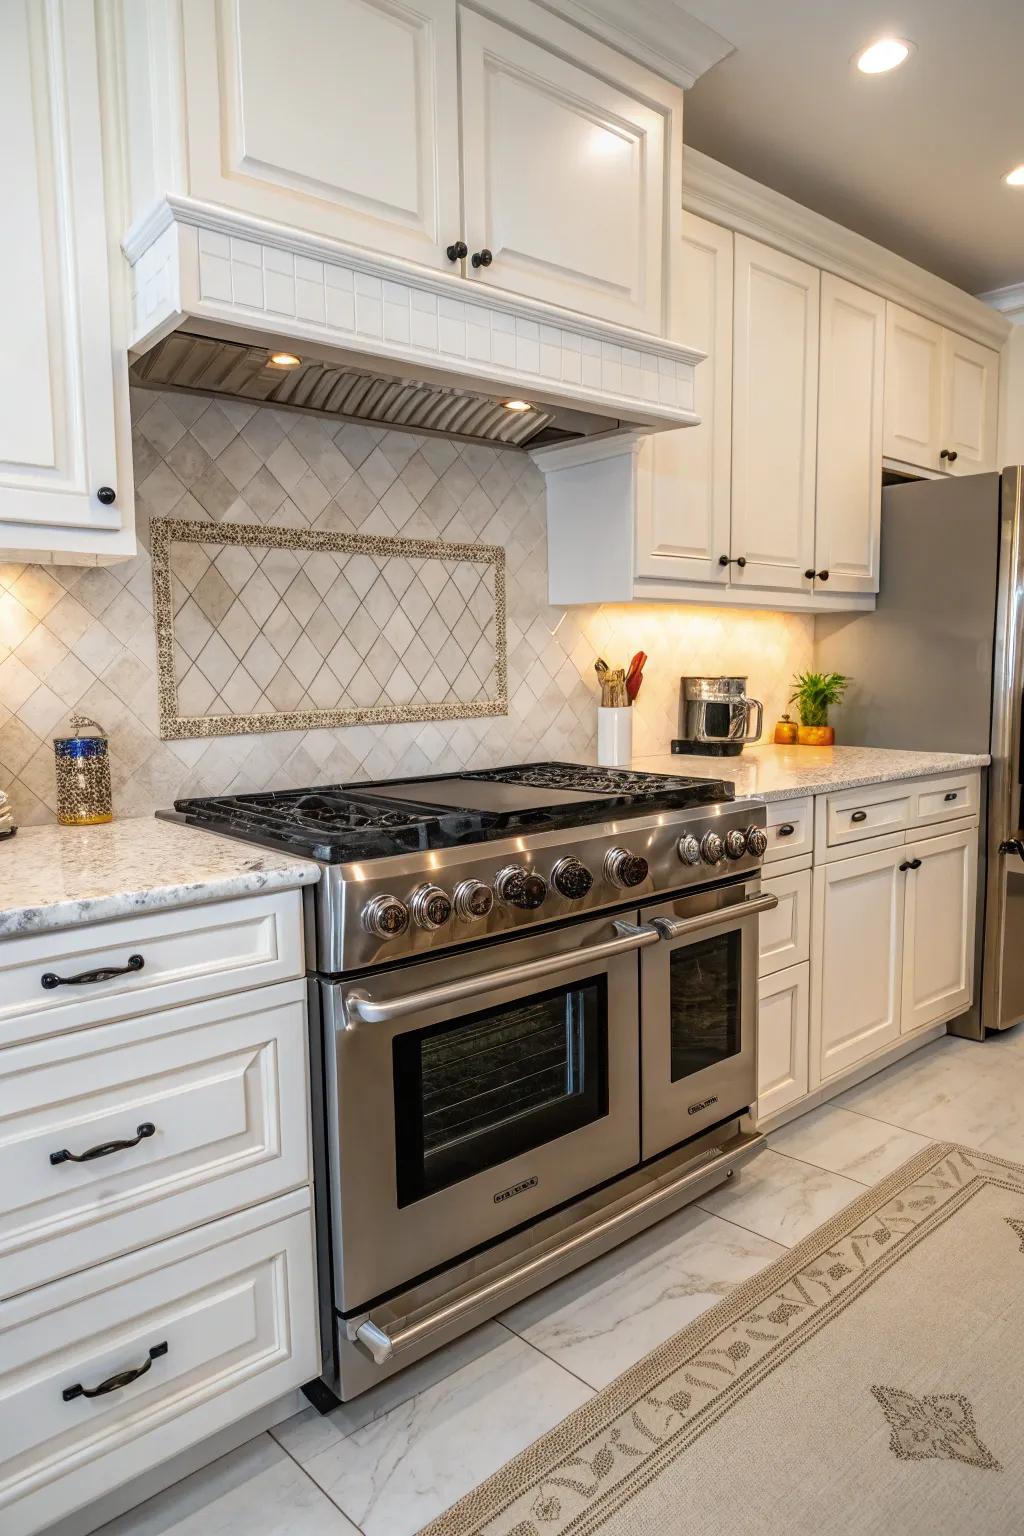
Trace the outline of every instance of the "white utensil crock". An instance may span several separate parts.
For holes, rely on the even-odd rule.
[[[600,766],[617,767],[628,767],[632,757],[632,725],[633,707],[602,707],[598,706],[597,762]]]

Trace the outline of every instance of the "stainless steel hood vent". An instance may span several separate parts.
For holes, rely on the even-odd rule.
[[[511,411],[497,398],[453,387],[358,369],[350,365],[303,358],[297,367],[272,365],[268,347],[177,330],[167,336],[131,364],[131,382],[138,387],[202,392],[298,409],[349,420],[520,447],[559,442],[615,430],[620,423],[610,417],[532,405],[527,410]]]

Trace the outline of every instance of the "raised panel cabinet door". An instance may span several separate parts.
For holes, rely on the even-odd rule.
[[[306,231],[336,238],[435,268],[454,270],[445,249],[460,238],[455,0],[306,0],[298,7],[275,0],[183,0],[190,189],[193,195]]]
[[[735,240],[732,493],[731,557],[746,564],[730,566],[730,580],[736,585],[787,590],[807,590],[806,572],[814,560],[816,444],[820,276],[818,270],[739,234]]]
[[[902,1030],[904,1034],[964,1012],[971,1004],[974,939],[978,836],[976,827],[963,831],[906,845],[904,859],[919,866],[906,872],[906,911],[903,971]]]
[[[565,26],[540,8],[530,7],[554,42],[526,37],[466,8],[460,8],[460,66],[463,187],[466,235],[471,253],[489,253],[490,260],[466,270],[479,283],[659,334],[665,327],[664,261],[669,217],[668,177],[671,112],[650,105],[657,83],[649,76],[650,97],[618,81],[637,76],[637,67],[575,29],[567,29],[573,63],[554,47]]]
[[[946,451],[944,467],[954,474],[972,474],[996,469],[999,356],[995,351],[944,329],[942,351],[943,409],[940,452]]]
[[[814,569],[819,572],[813,588],[828,593],[875,593],[879,586],[879,563],[885,336],[885,300],[829,273],[822,273],[818,403],[817,484]]]
[[[809,966],[804,963],[762,978],[759,983],[758,1044],[758,1119],[763,1119],[808,1093],[808,1052]]]
[[[814,911],[812,920],[816,1001],[812,1014],[812,1067],[818,1068],[811,1081],[825,1081],[872,1055],[900,1036],[900,1022],[906,873],[898,868],[907,856],[902,846],[817,867],[814,872]]]
[[[19,547],[16,525],[32,525],[31,547],[40,547],[38,525],[81,530],[118,530],[132,502],[131,486],[118,481],[115,388],[117,367],[112,339],[94,8],[74,0],[0,0],[0,138],[5,146],[0,181],[5,236],[0,245],[0,322],[7,365],[0,371],[0,546]],[[69,547],[67,533],[55,536],[53,548]],[[114,492],[114,501],[99,498],[101,487]]]
[[[718,564],[720,555],[728,556],[730,540],[733,232],[685,211],[682,220],[682,336],[707,356],[696,368],[694,409],[701,419],[697,426],[652,435],[643,446],[651,457],[651,494],[640,507],[637,529],[636,572],[641,576],[727,584],[729,567]]]
[[[921,467],[938,470],[945,466],[941,457],[943,328],[893,303],[886,303],[885,381],[883,446],[885,457]]]

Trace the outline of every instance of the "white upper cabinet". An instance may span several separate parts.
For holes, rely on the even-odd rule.
[[[878,591],[885,336],[885,302],[880,297],[828,273],[821,274],[821,322],[818,401],[817,476],[814,589],[837,593],[873,593]]]
[[[652,78],[605,46],[530,6],[516,9],[517,25],[534,24],[540,35],[528,38],[467,7],[459,11],[462,155],[465,234],[471,255],[466,274],[477,282],[648,331],[662,332],[666,318],[665,237],[669,217],[670,111],[650,105]]]
[[[132,553],[130,467],[119,473],[119,431],[127,442],[125,363],[113,343],[94,6],[71,0],[2,0],[0,7],[0,138],[5,146],[0,186],[7,236],[0,246],[0,322],[8,364],[0,379],[0,549],[55,553],[72,560],[81,555]]]
[[[638,576],[727,584],[729,567],[718,562],[730,549],[733,238],[731,231],[684,212],[682,242],[682,331],[692,345],[708,355],[696,370],[694,409],[701,418],[698,426],[659,434],[648,440],[642,451],[650,457],[650,494],[643,498],[637,517],[636,571]]]
[[[815,268],[739,234],[735,237],[732,499],[732,581],[742,586],[805,591],[815,552],[815,491],[820,272]]]
[[[969,474],[996,468],[999,353],[889,302],[887,312],[884,450],[886,457],[934,471]]]
[[[455,0],[304,0],[299,8],[273,0],[182,0],[189,190],[197,197],[326,236],[375,248],[434,267],[449,268],[446,247],[460,238]]]
[[[995,469],[997,465],[997,423],[999,356],[996,352],[946,329],[943,333],[943,408],[940,455],[945,450],[945,467],[955,474],[970,474]]]

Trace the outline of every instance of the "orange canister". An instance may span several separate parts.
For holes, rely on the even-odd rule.
[[[774,727],[773,742],[778,745],[792,745],[798,742],[798,725],[790,719],[789,714],[784,714]]]

